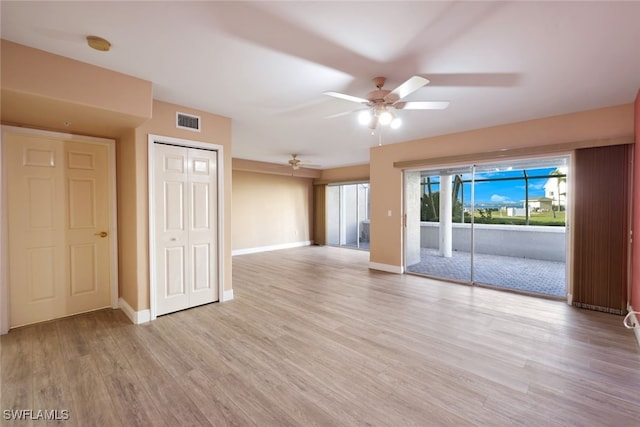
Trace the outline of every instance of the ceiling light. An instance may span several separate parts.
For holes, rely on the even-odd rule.
[[[358,123],[364,126],[369,125],[371,121],[371,113],[368,109],[364,111],[360,112],[358,116]]]
[[[395,130],[396,129],[400,128],[402,123],[401,119],[397,117],[394,117],[390,124],[390,128]]]
[[[103,38],[97,36],[93,36],[91,35],[86,37],[88,45],[92,48],[96,50],[103,51],[109,51],[111,46],[111,43],[107,40]]]
[[[379,117],[377,118],[380,120],[380,124],[384,126],[386,126],[392,122],[393,120],[393,113],[392,115],[390,111],[384,110],[385,111],[381,112]]]
[[[378,117],[379,121],[380,124],[384,126],[388,125],[393,121],[394,117],[391,112],[387,111],[389,110],[385,110],[380,113]]]

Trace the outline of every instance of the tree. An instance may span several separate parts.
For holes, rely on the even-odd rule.
[[[421,221],[438,222],[439,220],[439,207],[440,191],[433,191],[430,177],[426,177],[426,193],[421,196]],[[463,183],[462,178],[459,174],[454,177],[454,183],[452,190],[452,214],[454,221],[460,221],[463,214],[463,205],[459,198],[459,193]]]
[[[566,176],[560,169],[556,169],[549,174],[554,177],[555,177],[557,190],[556,192],[557,196],[558,206],[558,211],[562,210],[561,209],[561,195],[566,195],[566,193],[561,194],[560,189],[560,183],[566,183]],[[552,213],[554,220],[556,217],[556,212],[552,205]]]

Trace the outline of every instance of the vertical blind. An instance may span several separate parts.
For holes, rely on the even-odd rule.
[[[573,251],[573,304],[579,307],[612,313],[621,314],[626,312],[627,296],[629,239],[630,225],[629,220],[632,145],[616,145],[612,146],[576,150],[573,180],[575,184],[574,194]]]

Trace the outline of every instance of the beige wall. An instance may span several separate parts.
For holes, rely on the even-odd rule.
[[[119,222],[132,229],[133,233],[126,235],[120,233],[120,258],[131,256],[136,258],[135,271],[122,271],[122,296],[136,310],[143,310],[149,308],[149,273],[148,220],[149,216],[148,203],[148,135],[151,134],[220,145],[224,147],[224,158],[223,162],[224,172],[224,237],[224,290],[232,289],[231,276],[231,161],[231,119],[181,106],[157,101],[153,102],[153,118],[135,129],[134,147],[135,161],[131,166],[136,170],[121,170],[122,175],[117,178],[124,180],[118,187],[127,185],[135,187],[135,200],[128,200],[136,205],[135,212],[127,212],[130,216],[118,218]],[[201,133],[176,128],[175,123],[176,111],[201,116]]]
[[[312,231],[312,219],[313,193],[312,179],[300,177],[269,174],[234,170],[232,189],[233,198],[232,219],[232,234],[233,250],[240,250],[304,242],[313,240]]]
[[[313,183],[318,184],[342,183],[355,182],[368,182],[370,177],[370,168],[369,164],[362,164],[353,166],[341,167],[322,170],[319,178]]]
[[[138,258],[136,250],[137,230],[135,218],[138,208],[139,210],[136,185],[131,185],[136,182],[136,156],[135,129],[129,129],[116,143],[116,163],[118,215],[118,258],[119,296],[123,298],[133,307],[138,307],[137,283],[140,281],[138,277]]]
[[[4,40],[0,40],[0,62],[2,81],[1,93],[2,121],[6,124],[27,125],[31,127],[62,131],[72,133],[114,138],[127,129],[134,128],[150,118],[152,113],[152,86],[151,82]]]
[[[390,271],[397,271],[402,265],[403,250],[402,235],[402,169],[393,163],[402,162],[409,166],[425,165],[439,158],[444,162],[464,161],[467,165],[475,159],[500,159],[509,156],[542,154],[570,150],[577,147],[594,146],[633,141],[633,104],[619,106],[499,126],[372,148],[370,153],[371,189],[371,237],[370,262],[390,267]]]
[[[220,145],[224,147],[224,273],[224,290],[231,288],[231,119],[185,107],[152,100],[152,86],[150,82],[3,40],[1,44],[2,100],[1,119],[3,123],[71,133],[106,137],[116,140],[116,170],[118,191],[119,295],[136,311],[149,309],[148,186],[147,146],[149,134],[153,134]],[[195,132],[175,128],[176,110],[201,116],[202,132]]]

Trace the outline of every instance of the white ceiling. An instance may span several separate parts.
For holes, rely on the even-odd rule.
[[[152,81],[154,98],[230,117],[233,121],[233,157],[286,164],[290,152],[323,168],[368,163],[370,146],[386,144],[524,120],[633,102],[640,85],[640,2],[517,1],[479,2],[426,1],[256,2],[93,2],[26,2],[1,1],[1,36],[5,39]],[[414,74],[426,76],[432,83],[409,96],[408,100],[450,100],[450,108],[440,111],[399,111],[405,125],[398,131],[386,130],[372,137],[368,129],[357,124],[355,114],[326,120],[326,116],[357,108],[358,104],[322,95],[326,91],[339,91],[363,98],[373,88],[372,77],[387,76],[385,88],[392,89]],[[92,33],[112,42],[112,51],[105,53],[89,49],[84,38]]]

